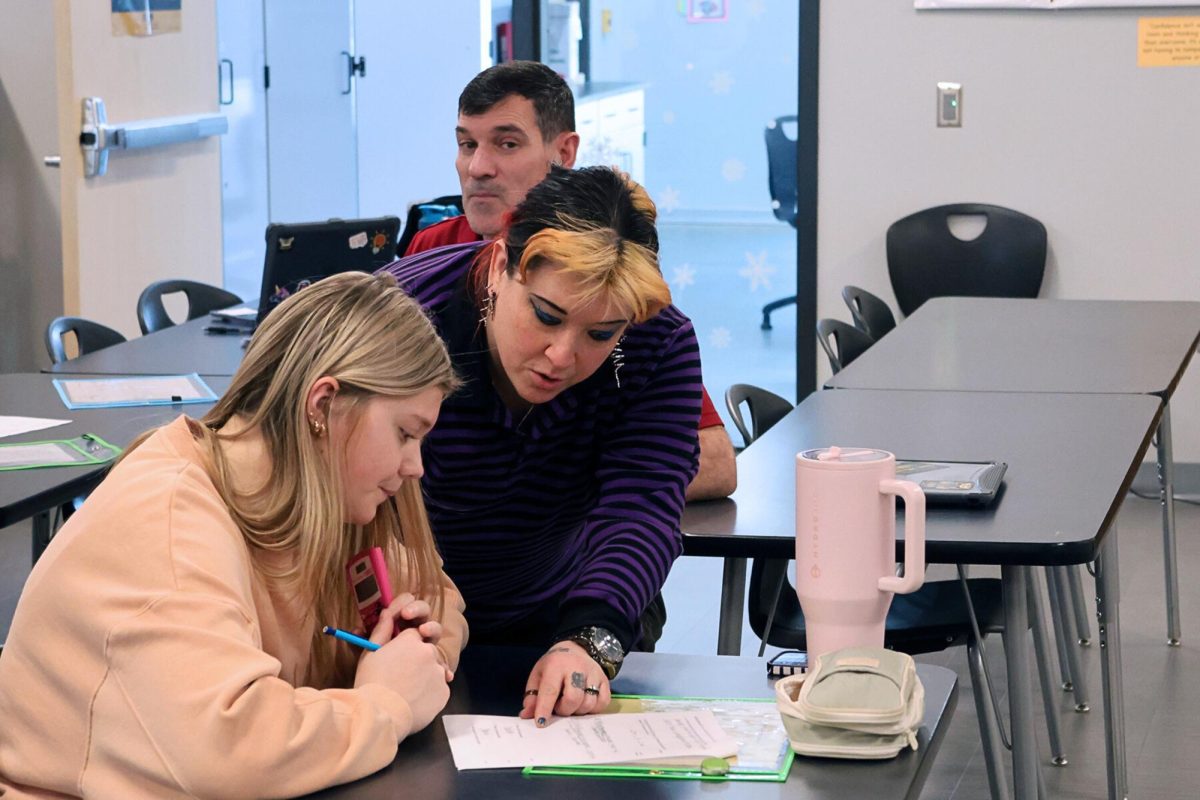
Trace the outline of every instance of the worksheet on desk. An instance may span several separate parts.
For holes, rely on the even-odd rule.
[[[44,429],[69,423],[71,420],[15,416],[0,416],[0,438]]]
[[[538,728],[533,720],[514,717],[475,715],[446,715],[443,720],[456,766],[458,770],[539,766],[618,763],[684,757],[729,757],[737,753],[737,743],[721,729],[711,711],[699,710],[679,713],[641,713],[596,715],[580,717],[553,718],[545,728]]]

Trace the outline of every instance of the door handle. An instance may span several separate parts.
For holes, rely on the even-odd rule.
[[[219,105],[231,105],[234,101],[234,65],[231,59],[223,58],[219,60],[218,71],[218,99]],[[225,66],[228,66],[228,95],[227,99],[224,91],[225,85]]]
[[[347,65],[346,88],[340,93],[346,95],[351,93],[353,78],[357,75],[365,78],[366,70],[365,56],[361,56],[356,59],[347,51],[341,51],[341,55],[346,58]]]
[[[132,150],[190,141],[225,134],[228,130],[228,121],[224,115],[207,114],[148,119],[116,124],[108,123],[103,99],[96,97],[84,97],[82,101],[82,120],[79,140],[84,159],[84,178],[90,178],[106,174],[110,148]]]

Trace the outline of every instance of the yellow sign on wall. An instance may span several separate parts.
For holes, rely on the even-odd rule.
[[[1138,67],[1144,67],[1200,65],[1200,16],[1186,17],[1160,17],[1138,18]]]

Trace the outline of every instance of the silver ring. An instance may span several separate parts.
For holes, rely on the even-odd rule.
[[[600,692],[600,688],[597,686],[588,686],[584,688],[585,694],[596,696],[598,696]]]

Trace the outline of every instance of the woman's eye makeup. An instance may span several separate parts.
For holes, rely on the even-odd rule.
[[[538,320],[542,323],[549,326],[555,326],[561,324],[562,320],[545,310],[541,308],[535,303],[531,302],[531,305]]]
[[[598,342],[605,342],[611,340],[615,333],[615,331],[607,331],[598,330],[594,331],[590,331],[589,336],[594,340]]]

